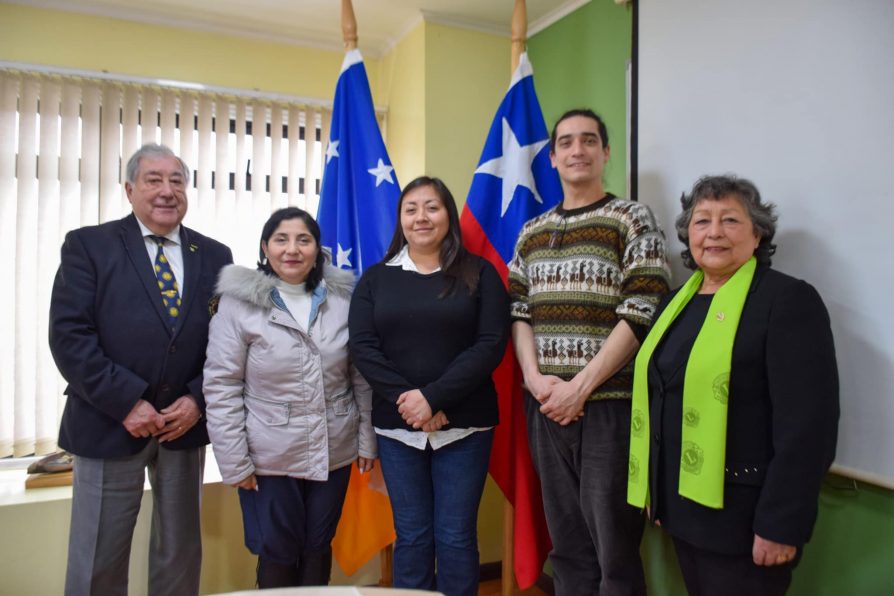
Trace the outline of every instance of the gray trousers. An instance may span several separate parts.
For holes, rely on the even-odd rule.
[[[153,501],[149,555],[149,578],[148,595],[153,596],[194,596],[198,594],[201,562],[200,501],[205,447],[176,451],[159,447],[157,440],[152,439],[139,454],[122,458],[94,459],[76,456],[74,462],[72,514],[65,591],[66,596],[127,596],[128,572],[132,538],[144,489],[145,470],[148,465]]]
[[[622,596],[646,594],[645,581],[639,550],[644,524],[644,514],[626,503],[630,416],[631,403],[627,400],[607,400],[587,403],[582,419],[562,427],[539,412],[539,403],[525,391],[525,404],[529,443],[533,462],[540,478],[545,514],[553,546],[549,556],[557,596]]]

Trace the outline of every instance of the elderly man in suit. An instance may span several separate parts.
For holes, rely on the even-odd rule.
[[[180,224],[187,210],[188,167],[167,146],[145,145],[127,163],[125,189],[134,212],[123,219],[72,231],[66,236],[52,295],[50,311],[50,346],[57,366],[69,384],[58,444],[75,455],[72,515],[65,594],[126,595],[131,540],[143,492],[145,468],[149,471],[153,500],[149,570],[149,595],[197,595],[201,561],[200,494],[207,436],[203,416],[202,374],[208,331],[209,305],[219,269],[233,261],[229,248]]]

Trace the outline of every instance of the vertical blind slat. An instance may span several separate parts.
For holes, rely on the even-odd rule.
[[[213,102],[210,97],[202,96],[198,102],[198,126],[196,171],[197,193],[197,209],[193,208],[193,218],[198,217],[198,221],[207,222],[211,221],[213,195],[212,182],[212,172],[214,161],[214,152],[215,148],[212,128],[213,124]]]
[[[236,219],[240,224],[241,229],[244,230],[245,222],[252,222],[253,213],[252,208],[252,194],[247,188],[248,168],[252,153],[252,145],[247,139],[246,131],[248,107],[243,100],[237,100],[236,106],[235,135],[236,146],[235,175],[235,201]],[[257,234],[243,233],[234,234],[230,246],[233,251],[235,262],[250,266],[255,262],[258,257],[257,238],[259,234],[259,230]]]
[[[55,271],[58,266],[58,245],[60,218],[60,187],[59,178],[61,85],[57,80],[45,80],[40,90],[40,134],[38,168],[38,193],[36,238],[37,242],[36,251],[28,256],[28,266],[36,266],[37,271]],[[20,454],[25,455],[33,450],[40,455],[52,452],[55,442],[54,438],[57,418],[56,405],[57,380],[56,371],[48,345],[49,321],[45,314],[49,311],[52,276],[39,274],[36,278],[36,311],[34,323],[38,335],[35,339],[36,355],[36,390],[33,397],[32,433],[20,435]]]
[[[287,202],[289,206],[293,206],[304,207],[303,203],[300,199],[299,195],[300,185],[300,179],[303,173],[301,169],[302,164],[300,160],[302,142],[300,138],[301,116],[301,110],[296,106],[290,106],[288,109],[288,128],[289,132],[288,145],[288,193]]]
[[[193,95],[187,95],[180,98],[180,147],[179,156],[192,169],[192,183],[189,188],[194,188],[196,183],[195,170],[197,163],[197,152],[195,139],[196,135],[195,118],[197,106],[197,98]],[[194,197],[195,193],[190,190],[190,198]]]
[[[16,250],[17,208],[16,150],[17,142],[17,110],[20,81],[18,77],[4,75],[0,80],[0,251],[5,257],[0,260],[0,276],[6,280],[15,279],[16,264],[14,257]],[[16,347],[16,293],[8,288],[0,294],[0,368],[3,372],[0,376],[0,457],[7,457],[13,454],[15,410]]]
[[[271,110],[270,144],[271,148],[270,159],[270,196],[273,209],[278,209],[286,206],[287,204],[282,192],[282,166],[281,161],[283,158],[282,146],[283,136],[283,111],[281,106],[274,105]]]
[[[15,373],[14,455],[22,455],[28,440],[33,441],[34,424],[34,399],[37,386],[37,339],[35,331],[38,316],[37,309],[37,270],[31,258],[37,253],[38,200],[37,159],[39,133],[38,104],[40,93],[40,81],[27,76],[23,81],[19,112],[20,116],[17,169],[16,173],[18,194],[16,238],[16,246],[13,254],[3,256],[14,260],[16,264],[15,279],[16,304],[15,345],[16,354]]]
[[[101,113],[100,164],[100,190],[99,194],[100,218],[101,223],[119,218],[123,210],[121,187],[119,173],[122,144],[121,135],[121,91],[116,85],[106,84],[103,90]]]
[[[214,206],[215,218],[215,237],[231,236],[236,229],[233,214],[234,208],[232,194],[229,188],[229,125],[230,103],[224,98],[218,97],[215,103],[215,142],[216,146],[215,175],[215,202]]]
[[[97,222],[100,218],[100,203],[99,196],[101,185],[100,179],[101,163],[101,110],[102,90],[99,85],[91,84],[84,86],[81,109],[82,123],[80,179],[81,183],[80,208],[80,226],[87,225]]]
[[[252,106],[252,155],[251,178],[253,225],[253,229],[257,229],[259,224],[272,210],[270,197],[265,188],[268,169],[265,149],[266,139],[265,133],[267,121],[267,107],[255,102]]]
[[[159,143],[158,130],[158,125],[159,109],[158,105],[159,97],[157,92],[151,88],[147,88],[142,92],[141,113],[141,145]]]
[[[161,111],[161,144],[176,150],[176,129],[177,107],[177,96],[173,91],[167,90],[162,94]]]
[[[66,232],[81,226],[82,197],[92,204],[93,198],[87,194],[82,195],[79,177],[82,141],[82,126],[79,118],[88,90],[82,90],[83,83],[68,80],[64,83],[62,90],[60,153],[60,222],[57,230],[58,238],[49,240],[55,261],[52,267],[53,272],[58,267],[59,245]],[[50,366],[55,379],[55,394],[51,400],[55,403],[56,418],[60,417],[65,403],[64,389],[66,385],[61,375],[55,367]],[[55,449],[56,433],[56,420],[53,420],[52,444],[45,445],[47,450]],[[95,210],[91,222],[96,221]]]
[[[124,92],[124,99],[121,109],[121,135],[120,176],[118,182],[123,186],[127,179],[127,160],[143,144],[140,135],[140,90],[136,87],[125,87]],[[127,199],[126,194],[120,194],[120,210],[113,218],[119,217],[130,211],[130,203]]]
[[[314,197],[316,193],[316,184],[317,176],[315,176],[313,167],[316,131],[316,113],[308,109],[305,114],[305,138],[304,142],[305,156],[305,170],[304,202],[305,209],[309,209],[313,202],[310,198]]]

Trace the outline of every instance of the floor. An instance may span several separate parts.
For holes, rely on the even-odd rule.
[[[487,581],[481,583],[479,587],[479,596],[499,596],[501,593],[501,579],[495,579]],[[517,589],[514,593],[514,596],[546,596],[547,593],[541,590],[535,586],[529,589],[522,591]]]

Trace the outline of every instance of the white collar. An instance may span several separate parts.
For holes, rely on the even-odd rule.
[[[391,266],[400,266],[405,271],[409,271],[419,273],[418,267],[409,255],[409,245],[404,245],[400,252],[385,264]],[[428,273],[429,274],[437,272],[442,269],[439,267]]]
[[[180,223],[170,232],[162,236],[169,241],[179,246],[180,244]],[[145,238],[149,236],[159,236],[153,232],[134,214],[136,220],[141,230],[142,236]]]

